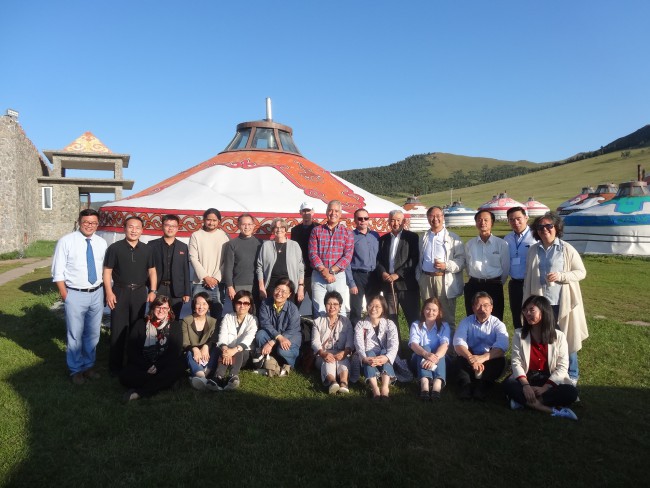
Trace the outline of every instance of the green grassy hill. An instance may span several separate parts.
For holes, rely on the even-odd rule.
[[[393,198],[401,199],[413,194],[424,194],[442,190],[451,186],[460,187],[487,181],[494,181],[526,173],[533,169],[539,169],[540,165],[527,161],[506,161],[488,158],[462,156],[445,153],[430,153],[410,156],[403,160],[387,166],[339,171],[334,173],[340,177],[375,194],[388,195]]]
[[[601,183],[613,182],[617,184],[636,179],[638,163],[650,171],[650,148],[629,150],[629,156],[624,157],[619,153],[610,153],[560,166],[550,167],[535,172],[498,181],[465,188],[453,188],[453,200],[461,199],[466,206],[476,208],[487,201],[495,194],[506,191],[508,195],[523,203],[531,196],[553,209],[567,199],[577,194],[585,186],[596,186]],[[448,204],[450,200],[450,190],[446,190],[419,196],[424,205],[441,205]],[[390,200],[403,205],[403,199],[390,197]]]

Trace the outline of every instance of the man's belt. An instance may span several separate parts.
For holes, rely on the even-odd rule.
[[[485,279],[481,278],[470,277],[469,281],[471,282],[480,283],[491,283],[495,284],[497,283],[501,284],[502,282],[500,277],[494,278],[489,278]]]
[[[76,291],[81,292],[90,293],[94,292],[102,287],[102,285],[98,285],[98,286],[90,288],[83,289],[67,286],[67,289]]]
[[[425,275],[435,277],[445,276],[443,275],[446,273],[442,272],[433,272],[423,271]]]
[[[112,286],[122,288],[126,288],[132,290],[136,290],[141,288],[145,286],[144,284],[128,284],[116,283]]]
[[[160,280],[160,285],[169,287],[171,284],[171,280],[162,280],[161,282]]]

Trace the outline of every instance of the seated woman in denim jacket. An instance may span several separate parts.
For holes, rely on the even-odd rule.
[[[420,398],[425,401],[440,399],[440,392],[446,381],[446,364],[445,357],[450,341],[450,328],[448,323],[443,321],[442,309],[439,300],[434,297],[426,300],[423,305],[420,320],[413,323],[410,328],[409,346],[413,352],[411,359],[411,369],[416,373],[420,381]]]
[[[216,385],[209,377],[214,370],[217,362],[216,345],[216,319],[207,315],[210,307],[210,298],[206,292],[198,292],[192,300],[192,306],[193,314],[185,317],[182,322],[183,346],[191,373],[190,381],[193,387],[200,390]]]
[[[577,420],[575,413],[567,407],[577,399],[578,392],[568,375],[569,356],[567,341],[563,332],[555,329],[555,321],[552,306],[549,300],[543,296],[531,295],[522,305],[523,327],[515,332],[512,347],[511,359],[512,365],[512,376],[503,382],[503,386],[510,403],[511,410],[520,409],[524,406],[559,417]]]
[[[395,374],[393,366],[398,350],[399,342],[396,324],[387,318],[388,306],[383,296],[376,296],[369,301],[367,308],[367,317],[356,324],[354,344],[361,361],[366,379],[371,391],[372,398],[388,400],[390,384],[395,381]],[[377,377],[381,377],[381,385],[378,385]]]

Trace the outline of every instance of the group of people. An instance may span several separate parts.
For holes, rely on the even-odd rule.
[[[125,239],[109,245],[97,235],[98,213],[90,209],[80,212],[78,230],[59,239],[52,266],[53,278],[65,303],[67,328],[67,361],[73,383],[81,384],[98,376],[94,364],[104,300],[111,310],[110,369],[129,389],[128,400],[146,396],[177,383],[189,367],[192,386],[198,389],[231,390],[240,386],[239,370],[252,358],[256,371],[285,377],[293,369],[307,339],[328,392],[346,394],[355,365],[362,369],[373,398],[388,398],[400,339],[397,316],[400,306],[410,327],[408,343],[413,355],[409,364],[419,380],[421,399],[439,399],[449,367],[457,370],[460,398],[484,398],[490,385],[503,373],[509,341],[503,320],[505,284],[509,278],[508,290],[515,334],[512,353],[513,376],[504,384],[513,409],[525,405],[539,410],[569,405],[578,379],[577,352],[588,335],[579,282],[587,275],[579,255],[571,245],[561,240],[562,220],[552,211],[536,219],[530,228],[525,208],[515,207],[507,212],[512,232],[502,239],[491,234],[495,216],[487,210],[475,213],[478,236],[465,243],[445,226],[443,209],[434,205],[426,211],[430,227],[421,237],[405,228],[404,212],[396,209],[388,214],[389,232],[381,237],[369,227],[370,214],[363,207],[354,211],[354,230],[349,230],[342,218],[342,204],[335,200],[328,203],[324,223],[316,224],[310,204],[300,205],[301,222],[290,230],[286,221],[277,217],[271,224],[272,239],[262,242],[256,237],[253,217],[247,213],[238,217],[239,234],[232,240],[219,226],[222,214],[212,207],[203,213],[203,227],[191,235],[188,246],[176,238],[181,221],[175,214],[162,217],[162,237],[146,244],[140,241],[144,224],[140,217],[130,216],[124,222]],[[312,302],[313,327],[305,332],[298,307],[308,293]],[[465,296],[467,317],[455,328],[456,298]],[[183,305],[191,300],[191,314],[179,320]],[[224,301],[232,303],[232,313],[223,314]]]

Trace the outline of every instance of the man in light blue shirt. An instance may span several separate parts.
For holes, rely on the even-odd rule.
[[[458,357],[458,383],[460,387],[460,398],[466,400],[473,398],[477,400],[484,400],[494,383],[504,371],[505,365],[505,354],[509,347],[509,339],[505,324],[492,314],[493,300],[487,292],[477,292],[472,301],[473,315],[468,316],[460,322],[453,339],[453,344]]]
[[[354,248],[352,260],[350,266],[346,268],[346,278],[350,293],[350,319],[353,326],[361,319],[362,308],[364,296],[367,302],[380,292],[380,285],[374,273],[376,266],[379,247],[379,236],[377,232],[369,229],[369,214],[365,208],[355,210],[354,217],[356,228],[353,232],[354,238]]]
[[[93,209],[86,209],[79,212],[79,230],[64,236],[57,243],[53,257],[52,276],[64,304],[67,330],[67,344],[66,359],[73,383],[79,385],[85,383],[86,379],[97,379],[100,375],[93,370],[96,356],[96,347],[99,340],[101,323],[104,306],[104,294],[102,284],[102,273],[104,256],[107,248],[107,242],[95,234],[99,221],[99,213]]]
[[[509,224],[513,231],[504,237],[509,249],[510,263],[510,280],[508,284],[509,301],[514,327],[517,329],[522,327],[521,312],[521,308],[523,300],[523,288],[526,270],[526,263],[528,251],[530,246],[536,243],[535,239],[532,232],[528,226],[528,215],[523,207],[516,206],[508,209],[507,216]]]

